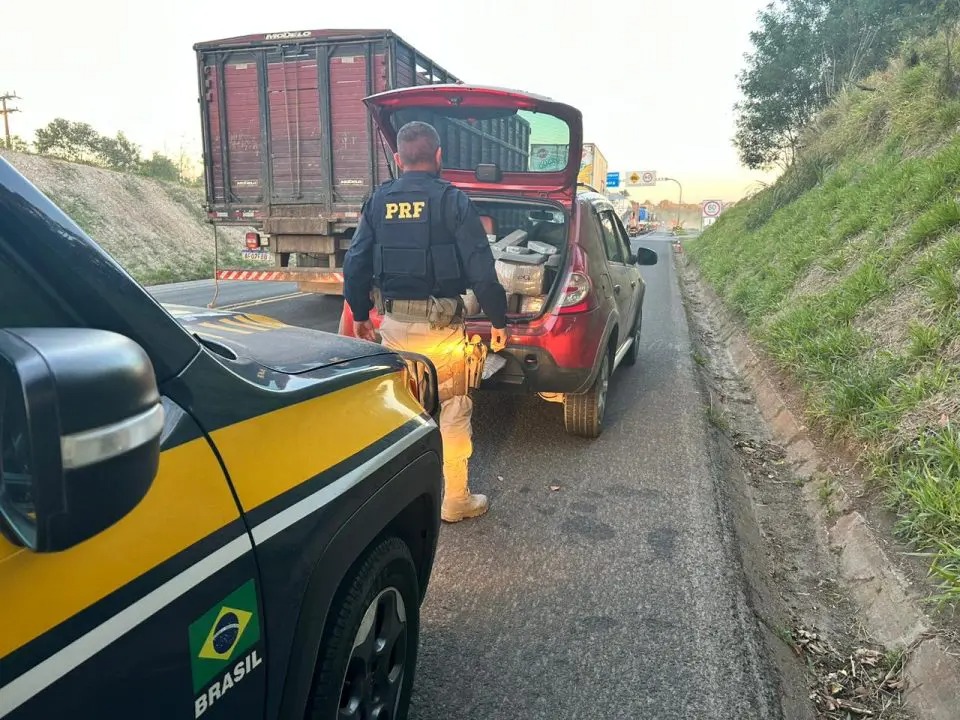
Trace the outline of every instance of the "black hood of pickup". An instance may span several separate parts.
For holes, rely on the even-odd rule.
[[[327,332],[288,325],[265,316],[238,312],[164,304],[165,308],[190,332],[199,337],[208,349],[227,358],[248,359],[275,371],[287,374],[300,374],[328,366],[362,358],[379,356],[392,352],[379,345]]]

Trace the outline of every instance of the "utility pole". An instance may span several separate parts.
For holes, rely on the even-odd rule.
[[[682,195],[683,191],[681,183],[677,180],[673,178],[663,177],[658,179],[661,181],[671,181],[677,184],[679,188],[679,202],[677,210],[677,214],[676,225],[679,226],[680,224],[680,214],[682,203]]]
[[[0,96],[0,112],[3,116],[5,136],[5,146],[8,150],[12,149],[10,129],[9,128],[9,114],[16,112],[20,112],[18,108],[12,107],[8,108],[8,101],[21,99],[15,93],[6,93]]]

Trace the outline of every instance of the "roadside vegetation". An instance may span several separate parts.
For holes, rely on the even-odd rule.
[[[206,221],[202,183],[184,151],[175,159],[156,152],[147,156],[121,132],[114,137],[106,137],[87,124],[60,118],[37,130],[31,144],[15,136],[11,141],[12,151],[5,151],[0,141],[0,153],[62,209],[144,286],[214,277],[214,267],[263,267],[263,262],[242,257],[244,229],[221,229],[215,242],[213,228]]]
[[[759,104],[742,115],[737,143],[745,163],[759,166],[781,163],[786,170],[775,184],[729,210],[699,238],[687,243],[688,251],[722,298],[740,313],[755,338],[804,391],[809,416],[826,432],[854,441],[863,449],[863,459],[898,518],[897,532],[920,553],[930,553],[932,570],[941,584],[940,599],[960,600],[960,132],[960,98],[955,41],[960,35],[954,22],[938,24],[936,31],[920,32],[927,20],[950,17],[960,4],[932,2],[927,16],[903,18],[902,30],[883,67],[824,91],[795,126],[763,139],[757,114],[771,110]]]
[[[25,154],[32,154],[134,174],[164,181],[200,187],[201,178],[185,151],[181,149],[176,159],[155,151],[147,157],[143,156],[141,147],[129,139],[123,132],[119,132],[113,137],[103,135],[87,123],[56,118],[45,126],[36,130],[34,140],[29,142],[18,136],[12,136],[7,150]]]

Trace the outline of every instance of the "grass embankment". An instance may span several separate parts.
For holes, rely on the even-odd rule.
[[[802,154],[776,184],[732,209],[688,247],[706,279],[743,318],[759,343],[803,388],[810,416],[826,431],[854,439],[864,446],[863,458],[898,514],[897,533],[914,547],[933,556],[932,571],[942,580],[942,598],[960,600],[960,163],[960,103],[940,93],[944,49],[932,41],[919,48],[920,64],[908,67],[901,59],[864,84],[876,89],[846,94],[822,115],[807,136]]]

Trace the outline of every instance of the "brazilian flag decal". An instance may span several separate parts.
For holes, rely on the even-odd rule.
[[[198,692],[216,676],[226,671],[232,661],[260,639],[260,625],[255,582],[251,579],[229,595],[189,626],[189,643],[194,691]]]

